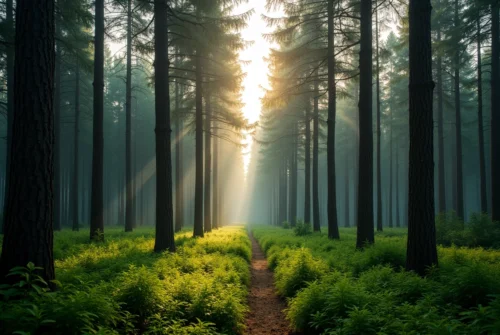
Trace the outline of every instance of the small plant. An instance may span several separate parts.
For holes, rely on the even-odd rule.
[[[291,227],[290,223],[287,221],[283,221],[282,223],[282,227],[285,229],[290,229]]]
[[[312,234],[312,227],[310,223],[305,223],[301,220],[297,220],[296,227],[295,225],[294,232],[296,236],[305,236],[311,234]]]

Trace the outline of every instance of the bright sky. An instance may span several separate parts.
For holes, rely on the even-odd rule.
[[[263,14],[276,16],[276,13],[267,13],[265,8],[266,0],[250,0],[248,4],[244,4],[239,7],[236,13],[242,13],[254,8],[254,13],[250,19],[246,28],[241,32],[244,40],[254,42],[246,49],[239,53],[241,61],[252,61],[248,64],[244,64],[243,69],[246,74],[243,84],[244,88],[242,98],[245,105],[243,111],[246,118],[252,123],[258,121],[261,113],[261,99],[265,93],[261,87],[268,87],[268,66],[264,59],[269,54],[272,44],[263,38],[261,34],[271,32],[273,28],[268,28],[261,16]],[[243,149],[245,173],[246,175],[251,158],[250,151],[251,153],[252,138],[248,135],[244,141],[248,146]]]

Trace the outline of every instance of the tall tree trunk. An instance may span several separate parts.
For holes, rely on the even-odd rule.
[[[54,202],[54,230],[58,231],[61,230],[62,225],[61,221],[62,209],[62,198],[61,171],[61,60],[62,62],[61,41],[56,44],[55,82],[54,95],[54,127],[55,131],[54,148],[54,196],[55,194]],[[57,27],[57,35],[61,36],[59,24]]]
[[[74,156],[73,179],[72,195],[73,207],[73,230],[78,232],[79,228],[79,138],[80,116],[80,70],[78,58],[77,57],[76,64],[75,89],[75,112],[74,135],[74,147],[73,152]]]
[[[132,205],[133,205],[132,199],[134,190],[132,190],[132,168],[131,164],[132,156],[132,145],[131,141],[132,125],[131,121],[132,117],[132,83],[131,85],[132,77],[132,0],[127,0],[127,52],[126,59],[127,57],[126,72],[126,128],[126,148],[125,152],[126,158],[125,157],[126,165],[125,163],[126,175],[126,191],[125,226],[125,231],[130,233],[135,225],[135,218],[133,215]]]
[[[304,215],[304,223],[311,223],[310,213],[311,211],[311,165],[310,152],[311,136],[310,123],[311,119],[310,114],[311,108],[309,99],[307,97],[306,101],[305,120],[305,182],[305,186]]]
[[[168,22],[167,20],[168,6],[165,0],[154,0],[154,10],[155,24],[154,28],[155,40],[155,110],[156,126],[155,130],[156,150],[156,231],[154,251],[159,252],[166,250],[174,253],[175,249],[173,218],[172,170],[171,161],[171,135],[170,109],[169,76],[168,41]]]
[[[180,114],[180,86],[177,78],[175,81],[175,109],[176,113],[175,122],[176,135],[175,150],[176,154],[175,161],[175,176],[176,182],[175,203],[176,207],[175,214],[175,231],[178,232],[182,229],[184,220],[184,191],[183,156],[183,148],[182,144],[183,138],[183,123]]]
[[[104,0],[95,0],[95,41],[94,74],[93,125],[93,148],[92,171],[91,208],[90,238],[95,240],[104,239],[104,210],[103,187],[104,138],[103,137],[103,119],[104,97]]]
[[[7,122],[6,155],[5,157],[6,165],[4,191],[3,201],[2,203],[4,207],[4,214],[6,209],[6,195],[8,192],[10,165],[10,154],[12,143],[12,131],[14,115],[14,54],[15,48],[13,43],[6,44],[6,57],[7,101],[7,110],[6,114]],[[9,29],[10,35],[8,41],[13,42],[14,41],[13,0],[6,0],[5,6],[6,14],[5,23],[5,28]],[[0,225],[0,233],[3,233],[3,221]]]
[[[219,187],[219,182],[218,177],[219,169],[218,165],[219,157],[219,143],[217,126],[214,127],[213,153],[214,155],[213,170],[213,202],[212,200],[213,211],[212,216],[213,214],[212,225],[215,230],[219,227],[219,210],[218,212],[219,206],[218,204],[219,200],[219,193],[218,195]]]
[[[457,46],[454,56],[454,90],[455,106],[456,148],[456,159],[457,177],[456,181],[457,187],[457,214],[459,218],[464,219],[464,203],[463,180],[462,150],[461,112],[460,91],[460,51]],[[455,0],[454,26],[457,30],[459,25],[458,0]]]
[[[195,94],[195,108],[196,112],[195,119],[195,167],[196,171],[195,182],[195,205],[194,226],[193,237],[204,237],[203,210],[203,121],[202,98],[202,84],[201,51],[198,47],[196,51],[195,62],[196,87]]]
[[[492,13],[491,24],[491,40],[492,38],[491,61],[491,133],[491,190],[492,195],[491,210],[492,220],[500,222],[500,174],[497,172],[500,171],[500,96],[499,92],[500,76],[500,65],[499,54],[500,48],[499,33],[499,6],[498,2],[494,1],[491,8]]]
[[[377,231],[383,231],[382,214],[382,193],[381,188],[382,188],[381,165],[381,113],[380,90],[380,75],[379,52],[379,30],[378,13],[379,9],[378,8],[375,10],[376,20],[375,18],[376,30],[376,92],[377,122]]]
[[[396,227],[401,227],[400,212],[400,202],[399,175],[399,147],[400,146],[396,145],[396,150],[395,165],[396,163],[395,176],[396,180],[395,181],[395,201],[396,221]]]
[[[389,213],[388,224],[389,228],[394,228],[393,221],[393,216],[394,218],[393,211],[393,183],[394,178],[393,175],[393,110],[394,109],[390,108],[390,114],[389,137],[390,135],[389,144],[390,147],[389,152],[389,191],[388,189],[389,197]]]
[[[313,223],[314,231],[320,231],[321,227],[320,217],[319,198],[319,85],[318,80],[315,80],[314,87],[314,100],[313,123],[313,153],[312,176],[312,191],[313,213]],[[317,70],[316,73],[317,76]]]
[[[437,117],[438,125],[438,200],[438,211],[441,213],[446,211],[446,199],[445,176],[444,142],[444,124],[443,89],[443,81],[442,58],[440,53],[438,53],[437,60],[437,103],[438,113]],[[440,22],[438,22],[437,35],[437,42],[441,42],[441,31]]]
[[[350,210],[349,179],[349,155],[347,150],[346,149],[345,158],[345,197],[344,195],[345,199],[344,198],[345,204],[345,218],[344,227],[348,228],[349,226],[350,228]]]
[[[205,165],[204,169],[205,175],[204,180],[205,184],[204,191],[204,232],[211,232],[212,228],[211,221],[211,167],[212,163],[211,150],[211,117],[211,96],[207,92],[206,99],[206,104],[205,129]]]
[[[328,237],[331,239],[339,239],[336,192],[335,141],[336,104],[335,62],[334,35],[334,0],[328,0],[327,16],[328,22],[328,55],[327,59],[328,75],[328,114],[327,127],[328,131],[327,138],[327,172],[328,194],[327,204],[328,218]]]
[[[5,225],[0,264],[0,280],[5,282],[8,271],[16,266],[26,266],[29,261],[42,268],[41,274],[44,279],[51,280],[55,278],[53,254],[53,216],[54,202],[52,185],[54,164],[53,148],[54,138],[54,68],[55,64],[54,35],[54,0],[47,0],[34,5],[30,0],[18,0],[16,10],[16,25],[14,79],[14,116],[12,132],[12,148],[10,158],[9,181],[10,185],[6,200]]]
[[[484,142],[483,117],[483,99],[482,86],[481,43],[481,35],[480,18],[478,14],[477,23],[477,60],[478,64],[477,75],[478,76],[477,80],[478,104],[478,132],[480,171],[480,186],[481,212],[486,213],[487,211],[487,196],[486,173],[485,153]]]
[[[361,16],[360,59],[359,57],[360,71],[359,123],[359,160],[358,203],[357,242],[356,244],[357,248],[361,248],[365,245],[374,243],[373,210],[373,144],[372,101],[372,15],[372,0],[361,0],[360,12]]]
[[[409,165],[408,234],[406,269],[424,275],[428,267],[438,263],[435,237],[434,184],[433,139],[433,93],[434,83],[432,79],[431,15],[432,6],[430,0],[410,0],[409,13],[409,68],[410,72],[409,87],[410,135]]]
[[[290,172],[290,223],[291,227],[295,227],[297,219],[297,191],[298,173],[297,168],[298,164],[297,159],[298,143],[297,124],[298,123],[294,122],[293,131],[293,143]]]

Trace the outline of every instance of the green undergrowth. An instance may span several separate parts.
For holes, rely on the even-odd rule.
[[[293,327],[309,334],[500,334],[500,251],[477,248],[471,249],[463,247],[438,247],[440,267],[430,269],[426,278],[404,271],[406,247],[406,231],[402,229],[387,229],[382,233],[376,233],[376,244],[361,251],[355,249],[356,229],[340,229],[341,241],[330,241],[325,233],[315,233],[304,236],[296,236],[292,230],[262,226],[253,226],[253,234],[267,255],[270,267],[275,273],[275,282],[278,293],[288,300],[287,317]]]
[[[251,245],[244,227],[224,227],[208,234],[202,239],[193,239],[190,232],[176,234],[177,253],[152,253],[154,242],[154,230],[142,228],[130,233],[124,233],[117,229],[107,229],[105,243],[89,243],[87,231],[76,232],[64,231],[56,233],[54,249],[56,272],[59,288],[54,292],[45,291],[43,282],[33,286],[23,284],[0,289],[4,299],[0,303],[0,334],[111,334],[238,334],[244,331],[244,316],[247,310],[246,299],[250,278],[248,264],[251,258]],[[28,269],[18,269],[24,277],[37,278],[36,272]]]

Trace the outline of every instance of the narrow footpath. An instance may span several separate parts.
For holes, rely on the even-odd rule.
[[[274,285],[273,274],[268,268],[268,263],[262,250],[254,237],[250,235],[252,246],[251,279],[251,287],[248,300],[250,311],[247,316],[247,334],[252,335],[275,334],[290,335],[294,334],[289,327],[289,323],[285,318],[283,311],[286,307],[285,302],[280,299],[276,294]]]

